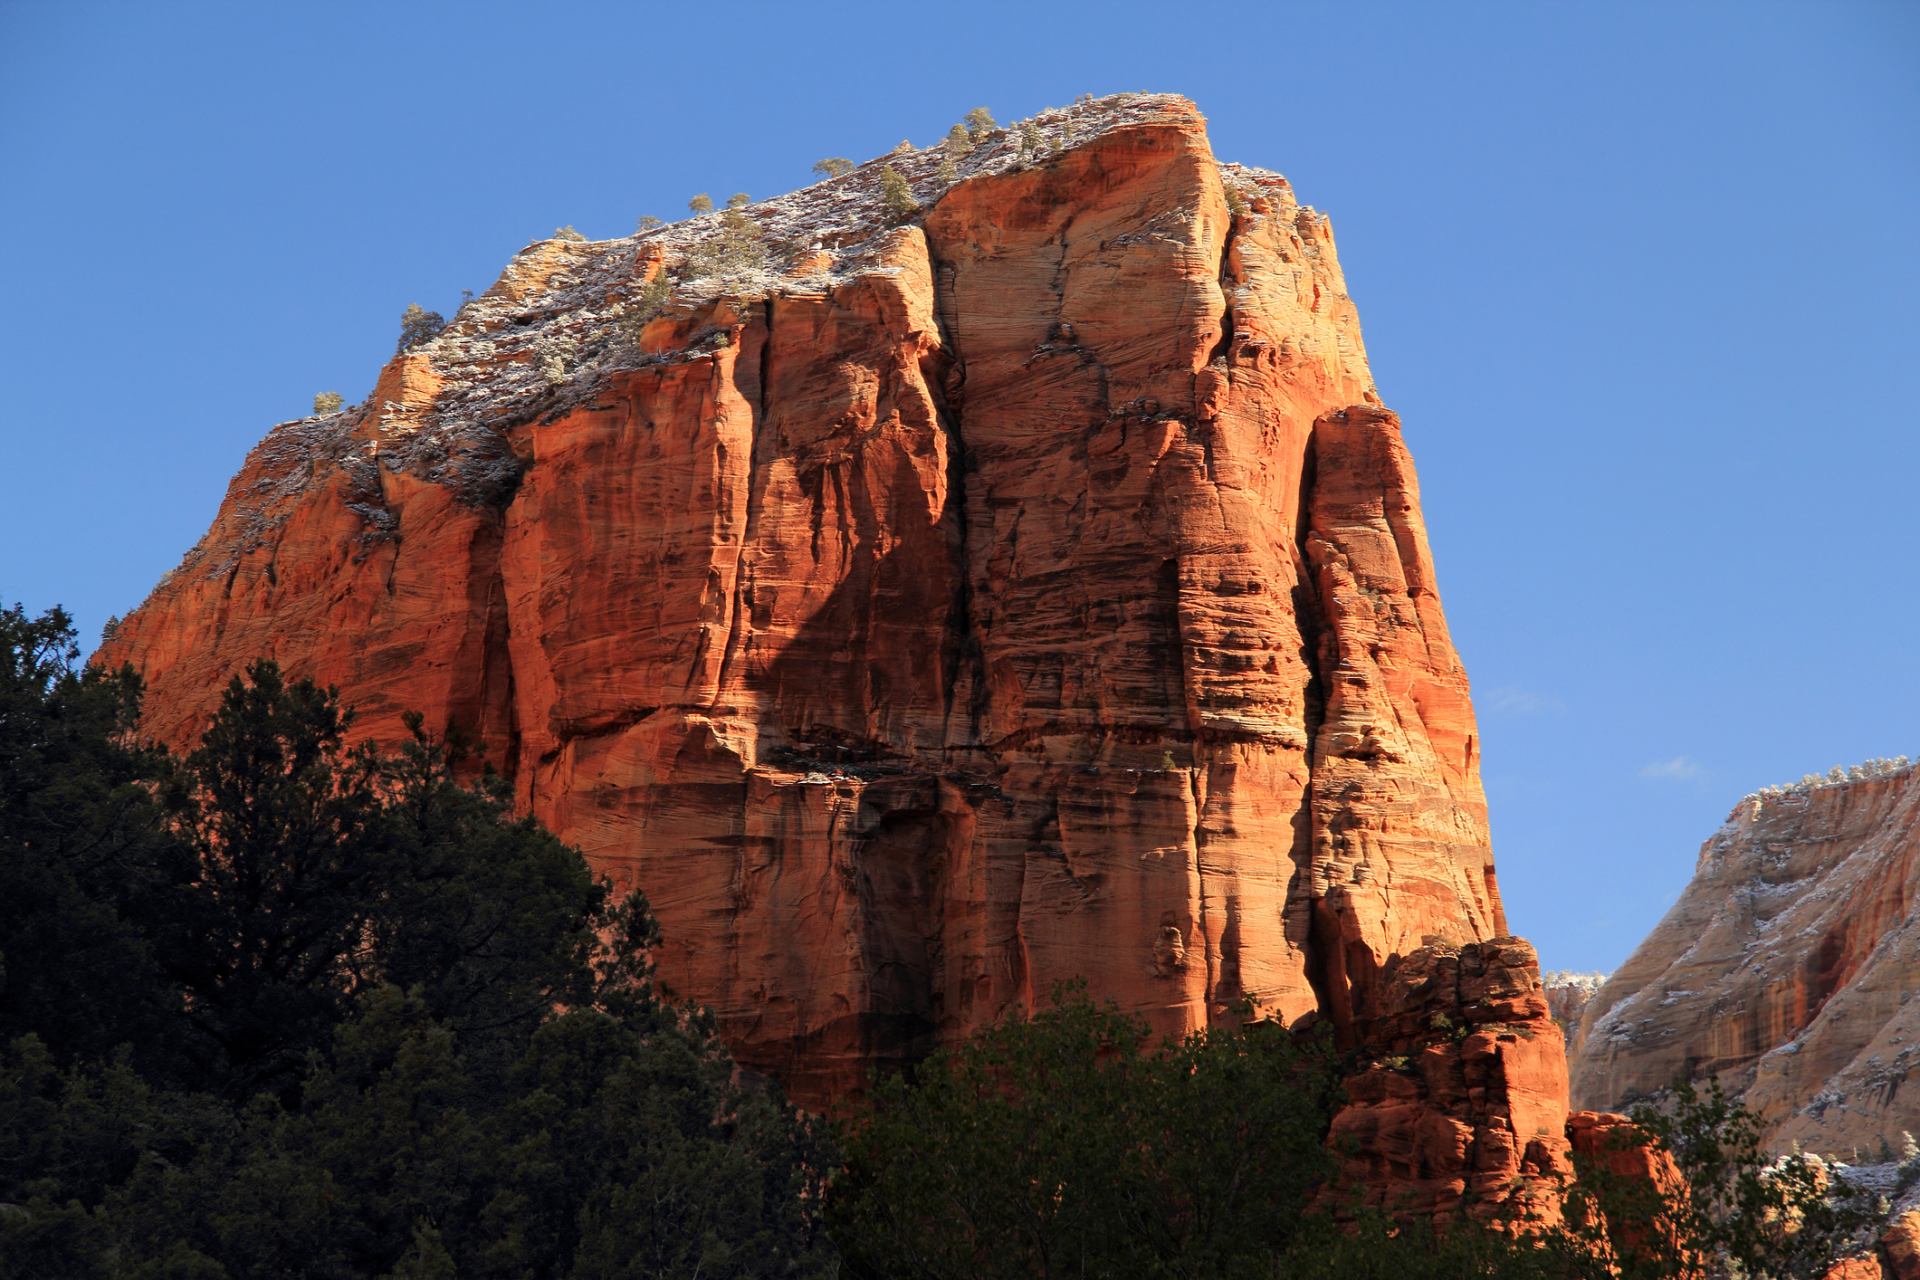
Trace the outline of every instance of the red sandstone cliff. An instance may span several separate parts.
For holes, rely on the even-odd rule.
[[[259,654],[339,686],[372,737],[394,737],[405,708],[476,735],[531,811],[618,880],[644,887],[665,929],[661,971],[674,990],[711,1006],[738,1055],[814,1102],[1035,1000],[1073,976],[1172,1032],[1207,1024],[1243,1000],[1288,1019],[1321,1009],[1350,1033],[1485,994],[1412,990],[1388,965],[1460,966],[1458,947],[1502,935],[1466,677],[1449,639],[1400,424],[1377,400],[1328,225],[1276,175],[1215,162],[1198,111],[1179,98],[1129,95],[1039,117],[1040,155],[1003,130],[943,172],[942,152],[906,150],[747,212],[770,257],[715,270],[707,250],[728,232],[712,215],[619,241],[534,244],[438,338],[395,359],[363,406],[275,427],[235,480],[212,530],[102,652],[146,672],[149,729],[176,745],[193,737],[227,677]],[[1414,1153],[1374,1153],[1412,1182],[1495,1182],[1520,1167],[1563,1168],[1564,1087],[1530,949],[1503,943],[1498,1020],[1537,1031],[1469,1047],[1478,1100],[1437,1175]],[[907,177],[921,209],[903,221],[881,214],[882,167]],[[675,281],[671,305],[649,320],[634,299],[663,270]]]
[[[1883,1142],[1900,1149],[1902,1131],[1920,1131],[1920,1090],[1904,1087],[1920,1064],[1920,1002],[1909,999],[1920,963],[1920,924],[1914,917],[1916,876],[1920,876],[1920,770],[1904,763],[1757,793],[1743,801],[1701,851],[1694,879],[1662,922],[1587,1005],[1572,1043],[1572,1087],[1576,1105],[1614,1108],[1681,1076],[1717,1076],[1763,1120],[1769,1142],[1869,1160]]]

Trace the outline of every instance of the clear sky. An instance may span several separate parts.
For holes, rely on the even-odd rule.
[[[136,603],[207,527],[231,474],[271,423],[304,413],[317,389],[366,394],[410,300],[451,313],[463,288],[485,290],[517,248],[567,222],[594,237],[626,234],[641,213],[676,218],[693,192],[774,194],[807,183],[816,157],[871,158],[905,137],[925,145],[976,104],[1012,119],[1091,91],[1177,90],[1201,104],[1220,156],[1287,172],[1303,200],[1330,213],[1383,398],[1401,413],[1418,464],[1447,613],[1476,686],[1498,864],[1512,922],[1554,967],[1617,966],[1690,877],[1697,848],[1747,790],[1872,755],[1920,754],[1916,484],[1920,477],[1920,4],[1898,2],[1238,4],[640,5],[98,3],[0,0],[0,242],[7,250],[0,322],[0,598],[72,609],[87,636]]]

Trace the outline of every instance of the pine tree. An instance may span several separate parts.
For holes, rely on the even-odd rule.
[[[882,169],[882,204],[887,213],[897,219],[910,218],[919,208],[908,182],[891,164]]]
[[[403,312],[401,324],[401,331],[396,353],[402,353],[431,339],[446,327],[446,320],[440,313],[424,309],[416,303],[409,303]]]

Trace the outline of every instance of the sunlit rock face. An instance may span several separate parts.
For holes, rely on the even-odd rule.
[[[1907,1083],[1920,1061],[1920,1002],[1912,998],[1920,961],[1920,925],[1912,918],[1920,863],[1920,771],[1903,762],[1883,762],[1747,797],[1702,848],[1693,881],[1656,929],[1586,1007],[1572,1044],[1572,1091],[1577,1106],[1619,1107],[1678,1079],[1716,1076],[1762,1118],[1768,1143],[1866,1159],[1886,1142],[1897,1152],[1903,1131],[1920,1131],[1920,1091]]]
[[[1467,682],[1443,619],[1412,466],[1396,418],[1378,403],[1328,225],[1276,175],[1215,161],[1198,111],[1178,97],[1130,96],[1080,104],[955,152],[903,150],[781,199],[608,242],[540,242],[436,338],[395,358],[364,405],[276,427],[238,475],[211,532],[102,651],[148,676],[147,728],[175,745],[190,741],[230,676],[259,654],[338,686],[367,738],[394,740],[407,708],[474,737],[531,811],[616,881],[645,890],[665,931],[659,970],[676,993],[709,1006],[737,1055],[819,1105],[1078,979],[1172,1034],[1254,1009],[1291,1020],[1317,1009],[1353,1037],[1392,1011],[1384,970],[1428,942],[1454,947],[1503,935]],[[1528,1119],[1557,1134],[1565,1089],[1543,1077]],[[905,179],[917,208],[886,209],[886,168]],[[715,250],[744,229],[749,253],[715,267]],[[675,284],[664,309],[642,300],[663,276]]]

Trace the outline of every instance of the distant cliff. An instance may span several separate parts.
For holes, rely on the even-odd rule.
[[[1542,973],[1541,978],[1552,1017],[1571,1042],[1587,1005],[1604,985],[1608,975],[1596,972],[1576,972],[1560,970],[1549,970]]]
[[[1071,977],[1174,1032],[1230,1017],[1240,1000],[1290,1020],[1317,1010],[1355,1038],[1415,1007],[1476,1024],[1472,1063],[1434,1070],[1433,1106],[1473,1103],[1445,1151],[1359,1153],[1431,1200],[1564,1171],[1564,1074],[1530,948],[1457,951],[1503,935],[1467,681],[1443,620],[1412,467],[1396,418],[1379,404],[1328,226],[1275,174],[1216,162],[1193,104],[1161,95],[1084,102],[953,146],[901,150],[789,196],[611,241],[536,243],[439,335],[398,355],[363,405],[277,426],[246,462],[209,534],[103,651],[148,675],[147,726],[176,745],[191,739],[228,675],[260,653],[340,686],[367,736],[392,739],[407,708],[474,735],[532,812],[618,881],[645,889],[664,927],[660,971],[675,991],[711,1006],[736,1053],[816,1104],[1037,1000]],[[1412,990],[1408,972],[1482,973],[1498,974]],[[1398,1142],[1395,1119],[1376,1116],[1361,1141]]]
[[[1570,1048],[1573,1096],[1578,1107],[1617,1107],[1680,1077],[1718,1077],[1764,1119],[1769,1142],[1844,1155],[1900,1146],[1902,1130],[1920,1131],[1920,1086],[1907,1087],[1920,1061],[1920,1002],[1913,999],[1920,962],[1920,922],[1913,917],[1920,863],[1920,769],[1903,761],[1885,761],[1749,796],[1702,848],[1694,879],[1657,928],[1588,1004]]]

